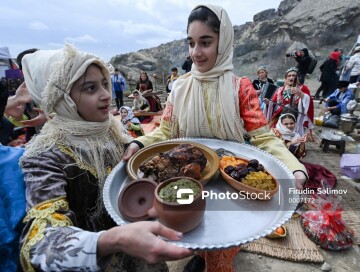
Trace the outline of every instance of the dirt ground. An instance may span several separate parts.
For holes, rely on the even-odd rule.
[[[330,271],[341,272],[360,271],[360,247],[355,245],[346,251],[333,251],[325,250],[320,248],[320,251],[324,258],[326,264],[322,263],[311,263],[286,261],[257,254],[242,252],[240,250],[235,259],[235,272],[243,271],[252,272],[280,271],[301,272]],[[315,127],[314,131],[316,143],[307,143],[307,155],[305,161],[321,164],[332,170],[335,175],[339,178],[354,185],[352,193],[360,195],[360,180],[348,180],[341,175],[340,168],[340,160],[341,156],[335,148],[330,147],[328,153],[324,153],[319,146],[321,139],[319,136],[324,128],[320,127]],[[360,135],[356,129],[350,136],[356,141],[346,143],[346,153],[356,153],[356,144],[360,143]],[[190,258],[185,259],[173,262],[168,262],[170,272],[181,272],[187,262]],[[315,78],[306,82],[310,88],[313,95],[319,85]],[[318,116],[322,106],[315,102],[315,116]],[[360,115],[360,111],[356,111],[355,114]],[[357,109],[360,110],[360,105]]]

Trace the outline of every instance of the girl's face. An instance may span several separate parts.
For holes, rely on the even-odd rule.
[[[109,118],[109,114],[110,106],[111,96],[108,90],[108,83],[100,68],[95,65],[90,65],[87,70],[85,74],[76,81],[72,87],[70,94],[70,96],[75,103],[76,104],[78,113],[84,120],[94,122],[101,122],[105,121]]]
[[[123,108],[122,110],[121,108],[121,118],[124,119],[127,117],[128,113],[128,111],[127,110]]]
[[[288,117],[284,117],[286,118],[282,119],[282,123],[281,121],[282,125],[283,125],[288,129],[291,131],[294,131],[295,127],[295,123],[294,120]]]
[[[142,80],[145,81],[147,77],[145,73],[141,73],[141,75],[140,75]]]
[[[216,33],[209,27],[203,22],[199,21],[193,21],[188,28],[188,35],[187,39],[189,47],[189,54],[198,70],[203,73],[208,71],[212,69],[215,65],[218,53],[219,34]]]
[[[266,79],[267,75],[265,70],[259,70],[258,72],[258,76],[260,80],[262,80]]]
[[[136,98],[136,100],[139,99],[139,94],[138,93],[134,93],[133,95],[135,100]]]

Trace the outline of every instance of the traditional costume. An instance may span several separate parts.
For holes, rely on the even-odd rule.
[[[219,35],[218,56],[214,67],[209,71],[202,73],[197,70],[196,65],[192,65],[192,70],[188,73],[179,77],[175,82],[172,91],[169,96],[161,121],[160,127],[151,134],[137,138],[134,142],[141,146],[147,146],[153,143],[173,138],[188,137],[213,137],[225,140],[232,140],[244,143],[246,138],[254,145],[273,154],[285,163],[292,171],[299,170],[306,173],[304,166],[288,151],[279,138],[271,131],[261,110],[257,94],[248,78],[239,78],[232,73],[233,39],[234,34],[232,24],[225,10],[221,7],[210,5],[200,5],[207,7],[215,13],[221,22]],[[233,271],[233,258],[239,250],[239,246],[225,250],[205,251],[203,255],[207,262],[207,271]]]
[[[302,136],[306,133],[308,128],[311,131],[314,127],[313,121],[314,119],[314,110],[313,101],[311,97],[309,89],[306,85],[298,85],[295,87],[304,94],[302,98],[296,94],[292,94],[290,90],[287,85],[282,86],[284,87],[278,88],[271,101],[269,105],[267,115],[271,116],[269,123],[270,127],[275,127],[278,121],[279,117],[282,113],[285,108],[289,108],[298,115],[297,119],[296,128],[296,132]],[[287,72],[293,71],[296,72],[296,70],[289,69]],[[272,105],[274,106],[272,110]]]
[[[25,56],[22,62],[26,85],[34,101],[44,109],[47,114],[57,112],[55,116],[45,124],[41,132],[29,142],[21,161],[26,187],[27,214],[24,220],[26,225],[21,238],[21,262],[23,271],[97,271],[101,269],[111,271],[115,268],[121,271],[167,271],[166,265],[147,265],[142,261],[121,253],[97,260],[97,242],[101,232],[117,225],[104,210],[102,198],[102,189],[106,178],[111,170],[122,158],[125,144],[130,142],[132,138],[126,133],[119,122],[110,114],[105,122],[86,122],[77,112],[77,107],[70,95],[71,87],[86,71],[90,64],[98,65],[107,81],[110,82],[110,74],[104,62],[95,56],[78,51],[70,45],[61,50],[41,50]],[[112,92],[108,84],[108,93]]]
[[[153,86],[151,81],[150,81],[148,76],[146,72],[146,79],[144,80],[140,77],[138,82],[136,86],[136,90],[139,90],[143,95],[144,91],[146,91],[150,90],[150,93],[146,93],[145,97],[147,100],[150,106],[150,111],[153,112],[157,112],[161,110],[162,110],[161,102],[159,97],[153,94],[151,94],[152,89],[153,91]]]
[[[304,185],[304,189],[308,188],[316,190],[318,188],[324,189],[324,185],[330,188],[334,188],[336,185],[336,176],[324,166],[305,162],[302,162],[306,169],[308,174],[308,179]],[[291,144],[291,140],[295,138],[300,138],[301,136],[294,131],[290,130],[281,123],[282,116],[281,115],[277,123],[276,128],[273,128],[276,136],[282,139],[289,150],[294,156],[300,160],[305,157],[306,153],[305,143],[303,142],[296,144]],[[295,116],[289,113],[283,115],[292,115],[294,121],[296,121]]]
[[[306,155],[305,147],[305,143],[303,143],[291,144],[291,140],[294,138],[300,138],[301,136],[297,133],[294,131],[292,131],[285,126],[281,123],[281,120],[284,115],[291,115],[295,121],[297,121],[296,120],[295,116],[289,113],[285,113],[287,114],[282,114],[279,118],[275,128],[273,128],[275,135],[283,139],[290,152],[294,154],[296,158],[301,159]]]

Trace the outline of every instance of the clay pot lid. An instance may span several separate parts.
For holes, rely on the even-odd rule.
[[[147,212],[153,205],[154,193],[155,189],[158,184],[154,181],[150,179],[143,178],[132,181],[123,188],[119,196],[118,203],[118,207],[121,214],[126,220],[131,221],[137,221],[149,219],[150,217]]]

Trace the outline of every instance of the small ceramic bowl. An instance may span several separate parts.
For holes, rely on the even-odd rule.
[[[153,204],[153,208],[148,212],[152,216],[158,217],[158,221],[168,227],[173,229],[184,233],[190,231],[200,224],[203,218],[205,210],[206,204],[206,199],[202,197],[203,186],[201,182],[197,180],[187,177],[176,177],[167,180],[161,183],[156,187],[155,191],[155,195]],[[191,181],[200,187],[200,193],[196,196],[190,197],[184,201],[190,203],[184,204],[178,203],[179,199],[175,202],[168,202],[163,200],[159,195],[160,190],[164,187],[181,179],[185,179]],[[181,195],[181,192],[178,191],[177,196]]]

